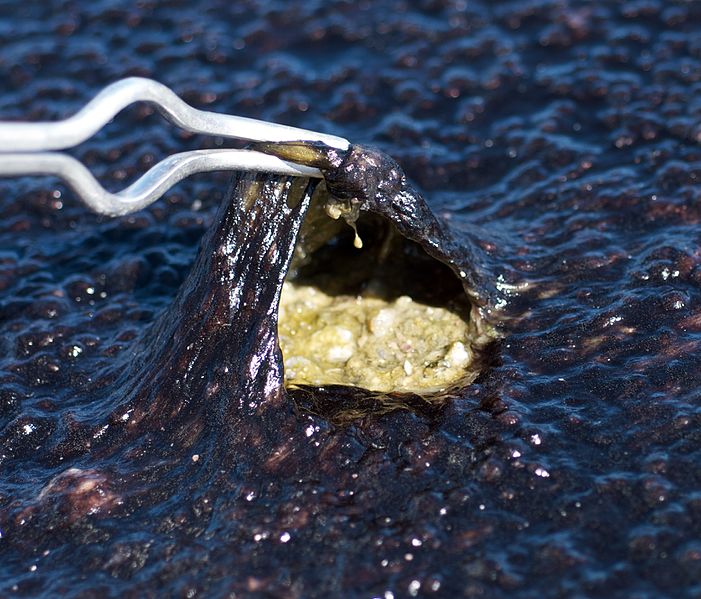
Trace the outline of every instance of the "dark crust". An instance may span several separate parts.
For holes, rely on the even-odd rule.
[[[449,228],[438,220],[414,185],[410,182],[397,162],[380,150],[360,145],[353,145],[340,161],[329,160],[330,167],[322,168],[328,189],[333,196],[359,204],[360,210],[380,215],[391,221],[403,236],[420,244],[429,255],[449,266],[461,281],[466,292],[472,301],[480,307],[485,307],[494,302],[496,295],[492,280],[481,268],[485,256],[478,255],[477,246],[457,241]]]
[[[431,418],[409,409],[356,420],[342,427],[288,404],[221,425],[203,406],[182,406],[194,428],[207,423],[194,445],[184,449],[165,417],[153,414],[132,432],[117,409],[140,382],[126,379],[159,362],[135,342],[170,305],[192,269],[198,246],[227,195],[228,174],[214,173],[188,179],[140,214],[111,220],[96,217],[54,179],[0,179],[0,597],[306,597],[406,597],[419,582],[418,597],[696,597],[701,595],[701,245],[701,86],[701,3],[682,0],[581,1],[492,0],[189,2],[25,2],[0,2],[1,119],[45,121],[68,117],[109,83],[132,74],[157,78],[195,107],[295,125],[377,145],[396,159],[458,242],[508,295],[497,305],[506,335],[496,365]],[[130,108],[73,153],[111,190],[118,191],[167,153],[217,146],[215,139],[184,136],[144,106]]]
[[[176,299],[146,336],[142,347],[136,350],[137,362],[128,366],[121,393],[130,400],[113,411],[109,421],[115,425],[128,412],[128,432],[166,431],[185,446],[194,445],[205,429],[228,430],[232,421],[258,416],[271,408],[284,411],[295,405],[339,423],[374,413],[380,414],[397,409],[410,409],[430,415],[455,391],[432,393],[426,398],[410,393],[384,394],[358,388],[327,390],[304,386],[291,390],[291,402],[285,393],[283,367],[278,341],[277,324],[280,293],[316,182],[258,175],[237,177],[209,233],[203,238],[198,257]],[[359,204],[361,211],[374,213],[390,220],[402,235],[420,244],[432,256],[449,266],[460,280],[471,300],[484,302],[486,285],[480,280],[474,250],[454,240],[449,229],[438,221],[421,196],[410,184],[396,162],[378,150],[355,146],[342,156],[322,146],[310,146],[315,151],[328,153],[324,171],[327,191],[335,197]]]
[[[283,365],[277,337],[277,317],[280,294],[301,225],[317,181],[245,174],[235,179],[227,201],[223,203],[212,227],[203,239],[195,264],[173,303],[145,336],[141,346],[134,350],[136,362],[126,369],[121,395],[130,399],[111,413],[110,422],[116,425],[125,413],[129,413],[127,435],[165,431],[165,436],[183,446],[192,446],[205,431],[220,431],[216,442],[231,443],[233,430],[239,443],[251,427],[233,427],[232,423],[246,418],[261,417],[264,410],[283,407]]]

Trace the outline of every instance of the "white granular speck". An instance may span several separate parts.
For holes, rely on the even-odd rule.
[[[453,343],[446,355],[446,358],[451,366],[458,367],[465,367],[469,362],[470,356],[463,343],[458,341],[458,342]]]
[[[280,541],[283,543],[287,543],[291,538],[290,534],[287,531],[280,536]]]
[[[413,580],[409,585],[409,591],[410,595],[414,597],[418,595],[418,592],[420,588],[420,581],[416,580]]]
[[[421,546],[422,545],[422,541],[420,539],[416,538],[413,538],[411,542],[412,546],[417,547]]]
[[[538,468],[535,470],[535,474],[540,477],[546,478],[550,477],[550,475],[548,471],[542,468]]]
[[[384,336],[390,332],[395,321],[396,315],[396,311],[390,308],[379,310],[377,314],[370,320],[369,327],[372,333],[379,336]]]
[[[354,350],[352,346],[348,345],[342,345],[329,348],[327,355],[327,359],[332,362],[345,362],[353,356]]]
[[[535,434],[530,437],[531,442],[535,445],[540,445],[542,441],[541,440],[540,436],[537,434]]]

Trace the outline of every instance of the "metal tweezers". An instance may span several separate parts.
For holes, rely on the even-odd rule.
[[[158,163],[127,188],[115,194],[105,190],[82,163],[68,154],[54,151],[71,148],[89,139],[123,109],[136,102],[152,103],[170,121],[181,128],[194,133],[261,142],[314,141],[345,151],[350,145],[348,141],[340,137],[248,118],[199,110],[188,105],[166,86],[150,79],[132,77],[111,84],[72,117],[56,122],[0,122],[0,176],[41,175],[54,175],[64,180],[91,210],[101,214],[117,216],[135,212],[154,202],[175,184],[194,173],[230,170],[256,171],[307,177],[323,177],[318,169],[292,163],[257,151],[241,149],[215,149],[188,151],[171,155]]]

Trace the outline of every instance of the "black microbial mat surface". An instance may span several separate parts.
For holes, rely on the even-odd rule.
[[[618,597],[695,597],[701,590],[701,3],[682,1],[461,0],[126,2],[0,1],[0,119],[53,120],[71,115],[108,83],[133,74],[159,79],[193,106],[315,129],[378,147],[395,158],[458,237],[480,249],[481,268],[499,292],[483,310],[504,332],[496,362],[473,384],[431,413],[411,409],[361,416],[344,426],[281,395],[266,408],[215,386],[192,398],[178,384],[189,365],[174,351],[156,379],[126,378],[149,358],[141,337],[172,302],[194,263],[198,245],[228,193],[230,174],[199,175],[182,183],[139,214],[113,219],[93,216],[60,182],[42,178],[0,179],[0,595],[10,597]],[[188,135],[167,124],[154,110],[141,104],[126,110],[94,138],[73,151],[111,191],[121,189],[166,155],[187,149],[226,146],[224,140]],[[201,314],[184,314],[168,326],[185,336]],[[227,348],[193,368],[218,368]],[[255,337],[229,349],[241,357]],[[190,397],[172,410],[172,397]]]

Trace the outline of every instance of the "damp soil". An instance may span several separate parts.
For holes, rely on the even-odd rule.
[[[0,3],[0,113],[3,118],[57,119],[70,114],[108,83],[131,74],[158,78],[195,106],[322,130],[379,148],[396,160],[438,219],[419,233],[398,216],[394,225],[460,276],[472,307],[501,333],[475,382],[451,390],[438,405],[416,395],[381,399],[345,386],[284,391],[275,320],[277,296],[312,189],[299,181],[280,194],[287,182],[204,174],[180,184],[159,202],[139,214],[113,219],[92,216],[65,187],[50,179],[0,180],[0,592],[3,596],[350,597],[693,597],[701,593],[700,307],[701,7],[691,2],[440,1],[189,3],[169,1],[126,5],[112,1]],[[174,130],[147,106],[128,109],[102,132],[74,152],[112,189],[120,189],[160,158],[177,150],[225,144]],[[231,261],[230,245],[258,250]],[[384,217],[403,205],[374,204]],[[281,278],[271,287],[260,283],[272,274]],[[251,308],[246,290],[261,301]]]

